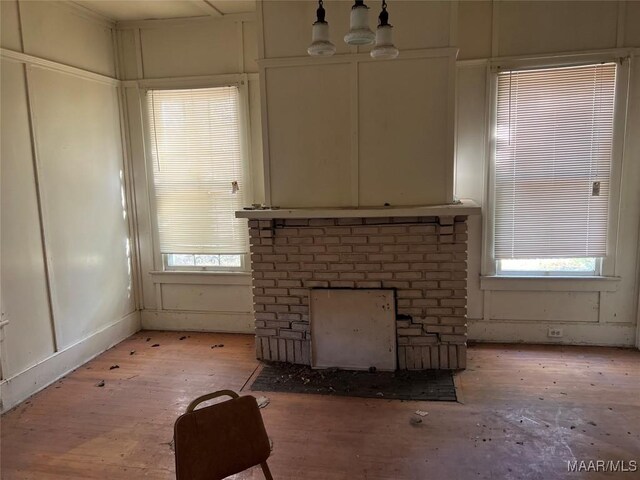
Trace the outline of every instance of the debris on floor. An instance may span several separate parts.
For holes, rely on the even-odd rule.
[[[154,344],[153,343],[152,348],[155,347],[159,347],[160,345],[161,344],[156,344],[158,343]]]
[[[99,381],[95,386],[100,387],[104,387],[105,385],[105,381],[103,380]]]
[[[261,396],[256,399],[258,404],[258,406],[260,409],[264,408],[269,405],[270,401],[270,399],[264,396]]]
[[[216,345],[212,345],[211,348],[212,349],[216,348],[220,348],[224,347],[224,344],[214,344]]]
[[[413,425],[418,425],[422,423],[422,419],[415,416],[411,416],[410,419],[410,424]]]
[[[146,342],[149,342],[151,339],[151,337],[147,337],[146,340]]]
[[[171,452],[175,452],[175,439],[173,439],[169,442],[162,443],[162,445],[167,445],[171,451]]]
[[[137,352],[135,350],[131,350],[129,354],[132,355],[133,355]]]
[[[428,415],[428,412],[426,411],[420,410],[416,410],[415,413],[417,415],[424,417]]]
[[[181,341],[186,339],[188,337],[184,336],[182,336],[178,339]]]
[[[110,366],[109,370],[119,369],[121,367],[117,364]]]
[[[408,400],[456,401],[456,393],[452,373],[444,370],[377,372],[344,370],[333,368],[315,370],[308,366],[275,362],[264,362],[264,366],[250,387],[255,392],[283,392],[317,394],[386,399]]]

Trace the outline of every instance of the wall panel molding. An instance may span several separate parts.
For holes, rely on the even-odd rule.
[[[110,28],[115,28],[116,24],[116,21],[108,17],[94,11],[74,1],[67,0],[63,1],[58,1],[58,7],[65,8],[71,11],[75,14],[93,22],[100,26]]]
[[[193,331],[200,331],[254,334],[255,329],[253,313],[219,312],[202,312],[159,310],[145,310],[141,312],[141,325],[144,330]]]
[[[51,70],[57,71],[85,79],[102,83],[116,87],[122,83],[116,78],[96,73],[80,68],[20,52],[4,48],[0,48],[0,56],[5,59],[12,61],[23,63],[27,65],[37,66]]]
[[[133,28],[138,29],[147,29],[168,27],[181,26],[188,26],[196,24],[214,24],[220,22],[248,22],[256,20],[256,14],[252,12],[247,13],[227,14],[217,17],[204,15],[201,17],[191,17],[167,19],[131,20],[124,20],[116,22],[116,28],[120,30]]]
[[[135,311],[108,325],[93,334],[74,343],[55,353],[48,358],[0,383],[1,399],[1,411],[5,412],[81,365],[140,330],[140,312]]]

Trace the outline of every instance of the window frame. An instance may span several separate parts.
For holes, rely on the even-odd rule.
[[[233,86],[238,88],[239,106],[240,143],[243,169],[246,181],[246,187],[243,193],[244,203],[250,206],[254,198],[254,182],[252,169],[251,132],[248,85],[249,81],[247,74],[221,75],[214,78],[209,77],[205,80],[193,79],[176,79],[140,81],[140,99],[145,149],[146,183],[148,191],[149,213],[152,229],[152,244],[154,267],[154,271],[170,274],[195,272],[212,275],[245,274],[250,271],[249,250],[249,244],[246,245],[246,253],[242,255],[242,267],[190,266],[169,266],[166,257],[160,250],[160,244],[155,187],[153,172],[152,143],[149,112],[147,104],[147,96],[149,91],[167,90],[182,90],[201,89]]]
[[[615,276],[616,250],[619,223],[621,171],[626,129],[626,115],[628,96],[631,54],[625,50],[618,50],[614,52],[554,56],[550,57],[518,57],[489,60],[487,67],[487,115],[486,150],[485,154],[487,159],[483,216],[483,231],[481,276],[503,278],[542,278],[547,280],[557,278],[589,279]],[[607,234],[607,256],[597,259],[596,273],[592,274],[582,274],[578,272],[545,271],[535,272],[501,272],[494,251],[495,213],[495,167],[497,112],[498,73],[506,71],[557,68],[602,63],[617,62],[615,93],[613,137]]]

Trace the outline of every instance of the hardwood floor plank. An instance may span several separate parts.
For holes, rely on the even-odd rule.
[[[269,463],[275,479],[513,479],[566,478],[568,460],[640,460],[640,351],[610,348],[506,345],[478,345],[468,348],[468,368],[457,377],[465,403],[414,402],[282,393],[266,393],[272,402],[261,412],[274,447]],[[228,388],[239,391],[258,366],[252,336],[245,335],[167,332],[139,332],[5,414],[1,420],[0,472],[3,479],[175,479],[173,454],[169,444],[175,419],[192,399],[203,393]],[[237,480],[263,479],[259,468],[231,477]],[[417,409],[430,412],[418,425],[409,421]],[[590,473],[588,478],[610,478],[608,474]],[[104,387],[95,386],[104,379]]]

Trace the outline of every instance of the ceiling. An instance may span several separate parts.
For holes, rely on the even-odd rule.
[[[205,16],[220,17],[229,14],[243,13],[255,11],[255,0],[250,0],[78,0],[73,3],[116,21],[197,17]]]

